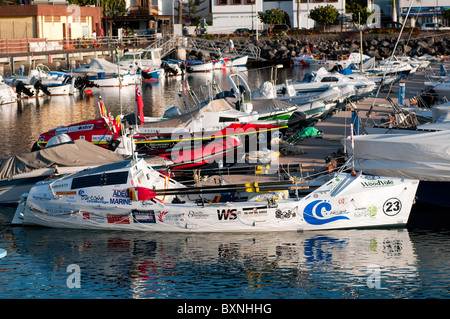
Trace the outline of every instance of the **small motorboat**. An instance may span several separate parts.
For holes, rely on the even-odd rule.
[[[222,58],[217,61],[214,65],[215,70],[216,69],[220,69],[234,67],[244,67],[247,65],[248,59],[248,55],[244,56],[240,56],[233,58]]]
[[[305,192],[309,184],[307,180],[188,187],[155,170],[143,159],[134,159],[93,168],[52,180],[39,182],[28,193],[23,195],[12,221],[12,225],[35,225],[57,228],[168,232],[262,232],[387,227],[403,227],[407,224],[419,181],[400,178],[391,178],[339,172],[330,176],[318,187]]]
[[[70,70],[65,70],[66,75],[69,75],[74,77],[88,75],[90,80],[98,87],[121,87],[131,85],[135,85],[135,83],[139,82],[141,75],[138,71],[138,66],[131,68],[127,66],[121,66],[110,62],[104,59],[97,58],[88,63],[76,69]]]
[[[21,75],[5,77],[4,82],[14,88],[19,98],[30,97],[34,97],[46,95],[71,95],[76,94],[78,90],[75,84],[74,78],[70,75],[60,72],[51,71],[47,66],[40,64],[33,69],[31,69],[28,75]]]
[[[186,68],[187,72],[192,73],[196,73],[201,72],[199,73],[206,72],[210,72],[214,70],[215,68],[215,64],[219,62],[217,61],[206,61],[192,60],[188,60],[186,64]]]
[[[0,76],[0,105],[13,103],[17,101],[17,96],[12,87],[4,82],[3,78],[4,77]]]

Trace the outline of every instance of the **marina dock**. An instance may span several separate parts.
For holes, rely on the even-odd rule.
[[[344,150],[344,146],[340,143],[341,139],[350,136],[350,124],[352,116],[352,107],[356,107],[362,123],[373,124],[373,120],[388,119],[389,115],[394,109],[386,99],[388,96],[394,104],[399,102],[399,83],[404,83],[405,87],[405,101],[411,98],[424,89],[424,81],[426,81],[426,71],[423,70],[391,86],[389,90],[384,90],[380,91],[377,97],[373,96],[364,99],[347,105],[347,109],[343,109],[331,116],[315,124],[314,127],[324,133],[320,138],[314,137],[309,137],[296,143],[296,146],[300,148],[304,153],[300,155],[283,155],[278,158],[280,164],[286,166],[297,167],[301,165],[305,168],[304,171],[312,170],[317,171],[327,167],[330,164],[326,161]],[[246,181],[257,182],[276,179],[280,177],[278,174],[266,175],[254,174],[236,175],[228,174],[225,168],[221,176],[229,183]],[[371,113],[370,119],[366,117],[370,109]],[[211,176],[210,179],[219,178],[219,176]]]

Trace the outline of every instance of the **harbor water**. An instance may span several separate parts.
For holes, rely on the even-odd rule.
[[[426,223],[417,223],[412,227],[396,229],[347,230],[295,233],[189,234],[66,230],[35,227],[11,227],[10,222],[15,211],[15,207],[1,207],[0,212],[0,248],[7,252],[0,257],[0,299],[176,299],[237,299],[241,301],[256,299],[443,299],[450,297],[450,259],[447,254],[450,249],[450,227],[439,222],[432,224],[432,219],[440,214],[432,211],[421,213],[421,218],[426,217]],[[119,92],[119,88],[95,89],[90,97],[58,96],[24,100],[20,103],[0,106],[1,144],[0,157],[6,157],[29,151],[40,134],[55,127],[93,118],[98,115],[97,105],[100,95],[106,107],[115,115],[135,112],[135,87],[125,87]],[[177,93],[177,79],[171,78],[142,84],[141,90],[145,105],[144,114],[151,116],[162,116],[165,110],[180,103]],[[300,77],[309,70],[298,68],[286,68],[278,71],[279,80],[288,77]],[[212,79],[212,74],[199,74],[188,78],[192,90]],[[254,72],[246,71],[253,86],[266,80],[271,70]],[[224,90],[230,88],[226,80],[227,71],[214,71],[214,79]]]

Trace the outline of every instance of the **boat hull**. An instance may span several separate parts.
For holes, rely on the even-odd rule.
[[[194,73],[201,72],[199,73],[206,72],[210,72],[215,69],[214,68],[215,63],[211,62],[206,62],[202,63],[188,63],[187,67],[187,71],[190,73]]]
[[[38,140],[32,150],[45,148],[50,139],[61,134],[67,134],[72,140],[83,139],[96,145],[106,148],[110,148],[112,142],[119,138],[120,127],[115,119],[111,116],[108,117],[96,119],[73,124],[66,126],[62,126],[41,134]]]
[[[0,105],[13,103],[17,101],[17,97],[14,91],[9,85],[2,83],[0,83]]]
[[[177,194],[181,202],[175,203],[171,198],[155,197],[159,201],[149,200],[137,201],[129,198],[125,189],[119,185],[104,186],[97,188],[64,189],[64,181],[52,185],[58,187],[54,194],[48,182],[38,183],[20,203],[13,220],[13,224],[32,225],[61,228],[142,231],[167,232],[246,232],[301,231],[335,229],[392,227],[404,227],[407,223],[419,181],[380,177],[374,178],[361,175],[339,174],[307,196],[300,198],[289,198],[284,195],[288,191],[265,196],[268,193],[254,193],[245,201],[234,201],[225,197],[221,203],[213,200],[199,204],[192,201],[192,195]],[[220,191],[214,198],[221,197]]]

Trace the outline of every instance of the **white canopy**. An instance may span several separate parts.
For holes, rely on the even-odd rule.
[[[417,134],[378,134],[354,136],[354,149],[352,153],[350,138],[341,139],[341,143],[346,146],[349,154],[354,154],[355,170],[361,170],[367,174],[396,177],[418,179],[424,181],[450,181],[450,131],[440,131],[436,132],[429,132]]]

